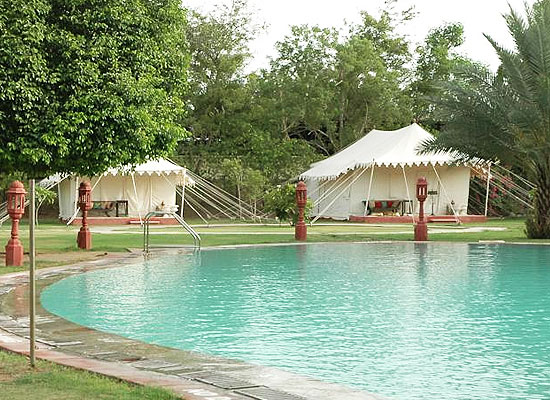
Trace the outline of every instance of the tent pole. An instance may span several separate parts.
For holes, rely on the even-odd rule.
[[[410,195],[410,192],[407,179],[406,177],[406,173],[403,164],[401,164],[404,180],[406,188],[406,190],[409,202],[412,208],[412,217],[413,225],[415,224],[414,207],[414,205]]]
[[[186,182],[187,170],[188,169],[184,168],[183,175],[183,182],[181,194],[181,203],[180,216],[183,220],[184,215],[185,197],[185,190]]]
[[[30,349],[29,350],[30,365],[34,368],[36,364],[35,350],[36,340],[36,331],[35,327],[36,313],[36,301],[35,278],[36,259],[35,226],[35,201],[36,197],[35,184],[35,179],[30,179],[29,184],[30,189],[29,222],[29,284],[29,340]]]
[[[351,181],[349,185],[336,196],[327,207],[311,221],[311,225],[313,225],[330,207],[339,199],[342,194],[354,184],[364,173],[367,169],[363,168],[361,173],[360,173]]]
[[[75,214],[75,217],[79,210],[78,205],[78,195],[79,181],[79,177],[77,176],[75,180],[75,189],[73,192],[74,196],[75,194],[74,203],[74,216]],[[74,220],[74,217],[73,218]]]
[[[439,183],[447,200],[448,201],[455,218],[457,224],[460,225],[460,220],[456,211],[446,190],[434,165],[432,163],[432,167],[435,173]]]
[[[485,203],[484,216],[487,217],[488,215],[489,195],[490,191],[491,171],[491,164],[490,162],[487,171],[487,176],[486,195]]]
[[[192,206],[190,202],[188,203],[191,209],[208,225],[209,225],[208,221]],[[161,176],[176,190],[176,193],[178,193],[178,190],[176,185],[171,182],[170,181],[163,172]],[[180,195],[182,196],[183,199],[183,195],[180,191]],[[184,183],[185,185],[185,180]]]
[[[74,210],[73,214],[69,219],[66,224],[67,226],[71,224],[77,216],[79,211],[78,204],[78,194],[76,194],[76,193],[78,190],[78,185],[79,177],[77,176],[75,181],[76,185],[76,190],[72,193],[75,193],[75,197],[74,204]]]
[[[93,191],[99,183],[101,180],[103,176],[104,175],[100,175],[98,178],[98,179],[95,184],[94,184],[92,188],[92,193]]]
[[[328,192],[326,192],[319,198],[314,202],[314,205],[320,204],[321,202],[325,200],[336,191],[348,183],[348,182],[353,176],[353,174],[348,174],[350,175],[346,177],[347,176],[343,175],[345,177],[339,183],[338,180],[339,178],[336,179],[333,184],[330,188]]]
[[[141,211],[139,205],[139,201],[136,184],[135,181],[135,173],[132,172],[131,175],[134,191],[135,197],[136,195],[137,210],[141,226],[142,224],[143,226],[143,219],[142,221]]]
[[[373,160],[370,178],[369,183],[368,192],[365,205],[364,214],[363,216],[366,217],[371,193],[372,184],[373,180],[373,176],[374,172],[375,164],[374,160]]]

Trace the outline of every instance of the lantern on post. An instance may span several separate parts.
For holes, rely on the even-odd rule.
[[[299,241],[307,241],[307,227],[304,220],[305,208],[307,204],[307,187],[303,181],[300,181],[296,187],[296,202],[298,209],[298,219],[295,226],[295,239]]]
[[[7,192],[7,210],[9,215],[12,220],[11,237],[5,248],[6,253],[5,262],[5,266],[23,266],[23,247],[21,242],[19,239],[19,222],[24,213],[25,205],[25,198],[26,192],[23,183],[19,181],[14,181],[11,184]]]
[[[424,202],[426,201],[428,193],[427,186],[428,188],[428,183],[425,177],[420,177],[417,182],[416,189],[416,196],[419,202],[419,219],[415,227],[415,241],[428,241],[428,231],[424,213]]]
[[[78,193],[78,203],[82,213],[82,226],[78,233],[77,239],[77,243],[79,248],[88,250],[91,249],[91,232],[89,231],[87,217],[88,211],[92,208],[91,193],[91,187],[89,182],[81,182]]]

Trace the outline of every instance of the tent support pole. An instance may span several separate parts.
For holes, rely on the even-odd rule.
[[[344,174],[344,178],[340,181],[342,182],[338,182],[338,178],[334,181],[333,185],[330,188],[328,192],[326,192],[319,198],[314,202],[314,206],[319,204],[323,201],[325,200],[336,191],[348,183],[348,182],[353,176],[353,174],[348,174],[350,175],[346,177]]]
[[[29,355],[31,368],[34,368],[36,363],[35,351],[36,341],[36,331],[35,327],[36,323],[36,287],[35,283],[36,255],[35,220],[36,215],[35,210],[36,191],[35,190],[35,179],[30,179],[29,184],[30,195],[29,214],[30,221],[29,226],[29,285],[29,344]]]
[[[445,188],[435,167],[432,163],[432,167],[440,185],[447,200],[448,201],[454,216],[457,224],[460,225],[460,220],[457,213]]]
[[[188,204],[192,211],[194,211],[204,223],[208,226],[209,226],[209,222],[193,207],[191,203],[191,198],[189,198],[189,200]],[[197,204],[198,206],[198,201]]]
[[[208,221],[189,203],[190,208],[198,215],[200,219],[208,225],[209,225]],[[161,176],[176,190],[176,193],[178,193],[178,191],[177,186],[172,183],[166,176],[163,172]],[[179,192],[182,198],[183,200],[183,192]],[[183,189],[185,186],[185,181],[184,179],[184,184]]]
[[[92,193],[93,191],[99,183],[101,180],[103,176],[104,175],[100,175],[98,178],[98,179],[95,184],[94,184],[92,188]]]
[[[131,174],[132,182],[134,190],[134,193],[136,197],[137,206],[137,210],[141,226],[143,223],[141,212],[139,205],[139,198],[138,196],[137,189],[135,181],[135,174],[132,172]]]
[[[69,219],[66,224],[67,226],[71,224],[77,216],[79,211],[78,204],[78,187],[79,177],[77,176],[75,181],[76,185],[76,188],[74,192],[72,193],[75,193],[74,207],[74,211],[72,216]]]
[[[181,202],[180,217],[183,218],[184,216],[185,196],[185,190],[186,182],[187,170],[188,169],[184,168],[183,175],[183,182],[181,194]]]
[[[491,163],[490,163],[487,170],[487,176],[486,195],[484,212],[484,216],[487,217],[488,215],[489,195],[490,191],[491,171]]]
[[[403,173],[404,181],[409,202],[412,208],[412,217],[413,225],[415,224],[414,207],[414,205],[411,197],[407,179],[405,170],[403,164],[401,164],[402,171]]]
[[[313,225],[330,207],[341,197],[343,193],[351,187],[364,173],[367,169],[363,168],[361,173],[358,174],[350,183],[347,187],[343,190],[327,205],[323,211],[319,214],[311,221],[311,225]]]
[[[366,217],[368,209],[369,202],[371,195],[372,184],[373,180],[373,177],[375,165],[374,159],[372,165],[372,166],[369,183],[368,192],[365,204],[364,212],[363,216]]]

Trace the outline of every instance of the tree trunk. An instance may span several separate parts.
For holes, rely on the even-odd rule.
[[[536,170],[537,175],[536,180],[537,187],[534,198],[534,209],[526,222],[526,232],[528,237],[534,239],[546,239],[550,238],[550,166],[546,163],[542,163],[542,165],[537,165]]]

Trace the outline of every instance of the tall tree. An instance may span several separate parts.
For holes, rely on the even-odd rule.
[[[112,166],[143,162],[147,158],[165,155],[186,132],[180,127],[185,111],[183,98],[188,60],[185,37],[185,13],[176,0],[85,1],[81,0],[5,0],[0,3],[0,87],[0,171],[19,171],[35,177],[56,172],[71,172],[91,176],[102,172]]]
[[[215,181],[229,191],[234,192],[235,188],[229,181],[220,177],[220,165],[226,160],[235,165],[240,165],[244,171],[257,171],[245,174],[246,179],[259,171],[272,183],[278,183],[293,177],[312,161],[313,152],[305,143],[294,140],[287,140],[277,135],[272,122],[277,107],[264,100],[262,88],[263,75],[246,73],[250,42],[263,27],[256,23],[246,1],[238,0],[227,6],[221,6],[205,16],[197,12],[191,12],[187,35],[189,41],[192,59],[190,68],[189,113],[185,125],[194,135],[179,145],[178,159],[203,176]]]
[[[468,158],[478,157],[490,160],[498,160],[522,168],[537,184],[534,200],[534,212],[527,222],[527,235],[532,238],[550,238],[550,0],[538,0],[532,7],[526,6],[524,18],[513,8],[504,16],[514,42],[514,48],[509,50],[496,43],[491,37],[487,37],[501,60],[501,65],[497,74],[492,74],[474,64],[463,69],[459,80],[440,84],[443,95],[437,102],[442,119],[445,123],[443,132],[425,148],[435,150],[458,150]]]
[[[269,72],[264,73],[263,95],[276,115],[277,128],[281,138],[297,138],[307,140],[319,151],[328,155],[338,147],[334,133],[336,128],[334,118],[336,103],[334,96],[336,86],[338,82],[335,71],[336,55],[336,49],[338,42],[338,32],[333,29],[325,29],[315,26],[292,26],[290,35],[276,44],[277,56],[271,63]]]
[[[409,86],[413,102],[414,117],[425,126],[430,126],[434,130],[440,130],[441,122],[435,120],[434,103],[429,99],[442,95],[434,84],[439,81],[446,81],[456,79],[455,73],[458,69],[463,68],[473,62],[458,53],[457,48],[464,43],[464,29],[461,23],[450,23],[430,30],[423,44],[417,47],[416,51],[417,57],[413,83]]]
[[[330,155],[356,140],[373,128],[390,129],[409,123],[411,118],[409,101],[402,88],[406,82],[407,68],[406,64],[410,57],[407,40],[396,33],[392,14],[384,12],[379,20],[363,12],[361,24],[349,26],[346,33],[342,34],[335,30],[306,25],[293,27],[291,34],[276,44],[278,55],[271,61],[270,70],[263,74],[264,101],[271,102],[272,116],[277,122],[276,128],[282,137],[299,138],[306,140],[321,154]]]
[[[191,56],[191,64],[189,74],[189,94],[188,98],[190,109],[185,123],[194,136],[187,142],[181,144],[180,150],[186,163],[198,172],[210,177],[215,172],[209,170],[211,165],[219,164],[223,159],[234,155],[242,136],[251,130],[246,115],[250,107],[251,96],[246,87],[246,77],[244,69],[249,58],[249,43],[260,28],[252,22],[252,15],[245,0],[236,0],[230,5],[219,6],[215,11],[207,15],[203,15],[195,11],[190,11],[187,35]]]

